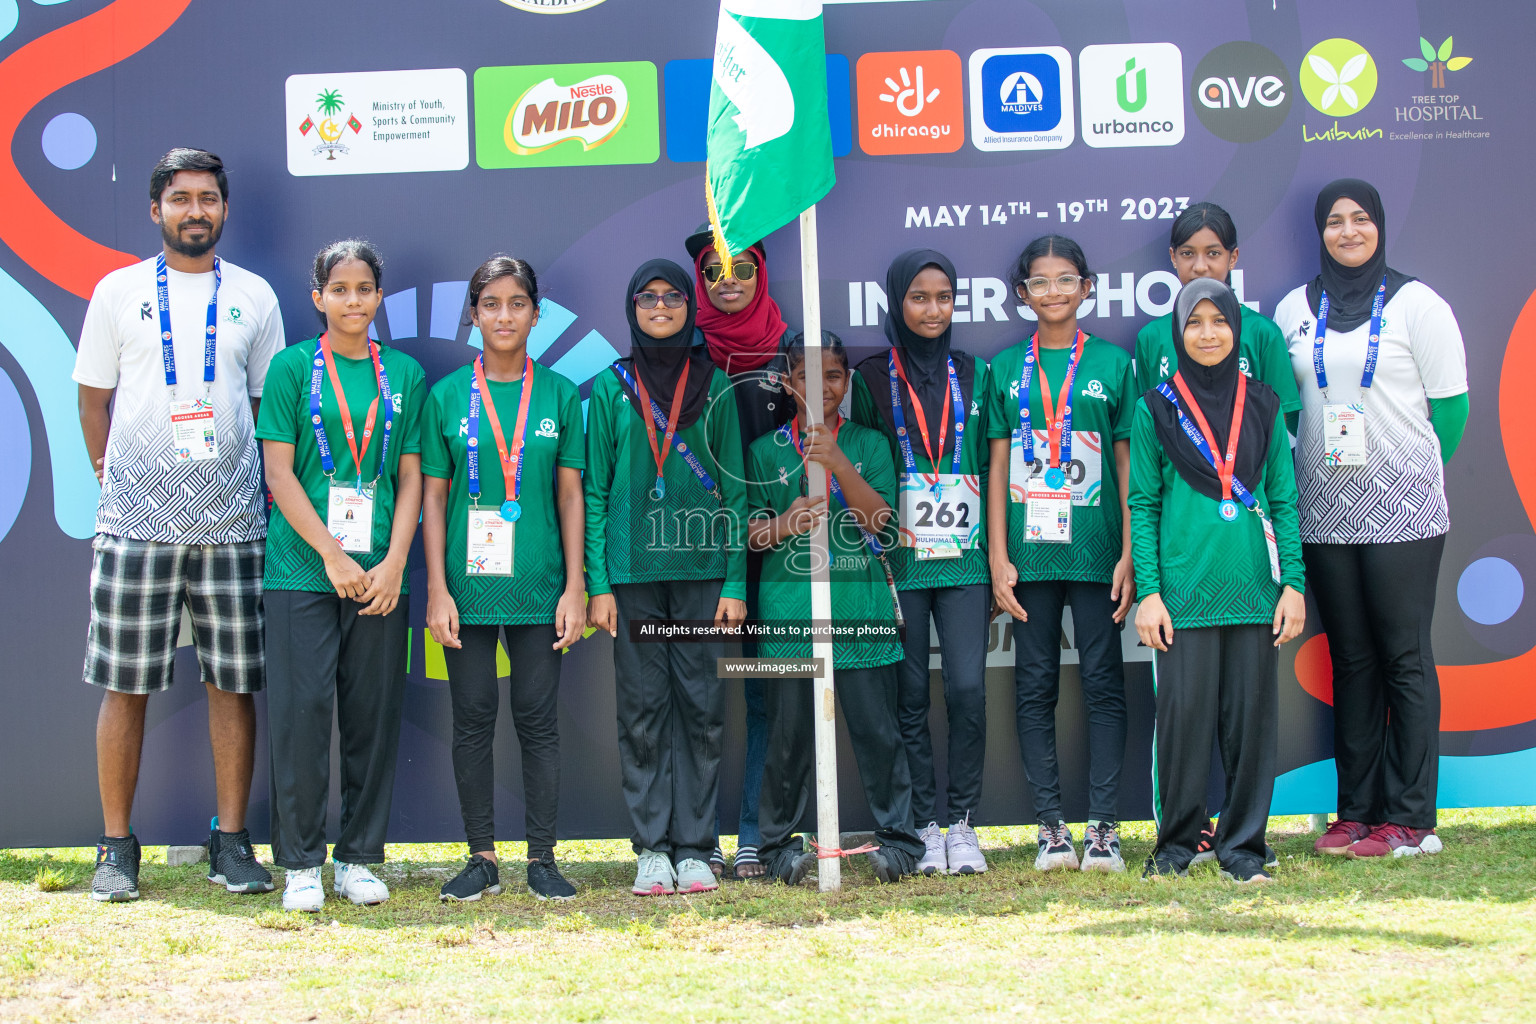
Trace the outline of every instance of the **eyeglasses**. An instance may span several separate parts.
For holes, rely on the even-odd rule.
[[[732,263],[732,276],[739,281],[750,281],[756,276],[757,266],[753,263],[739,260]],[[724,275],[723,264],[717,263],[702,267],[702,272],[703,279],[709,284],[714,284],[721,280]]]
[[[1023,283],[1030,294],[1039,297],[1047,295],[1053,282],[1059,292],[1064,294],[1076,291],[1079,287],[1083,279],[1080,275],[1070,274],[1065,274],[1053,279],[1042,277],[1030,277]]]
[[[635,294],[632,298],[638,307],[644,309],[654,309],[659,303],[670,309],[674,309],[686,306],[687,298],[682,292],[674,290],[660,295],[647,291]]]

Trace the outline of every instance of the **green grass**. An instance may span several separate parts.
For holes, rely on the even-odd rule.
[[[0,1020],[51,1021],[768,1021],[1027,1020],[1044,1013],[1078,1021],[1348,1021],[1389,1022],[1522,1021],[1536,1016],[1536,818],[1528,808],[1443,813],[1445,854],[1379,864],[1315,858],[1304,818],[1273,819],[1270,838],[1282,857],[1273,886],[1237,888],[1202,867],[1183,880],[1034,873],[1032,829],[981,829],[992,870],[984,876],[914,880],[881,887],[861,862],[844,869],[844,891],[823,895],[811,887],[731,883],[716,894],[641,900],[626,893],[634,866],[626,843],[569,841],[557,852],[580,897],[561,906],[535,902],[522,885],[522,844],[502,844],[504,895],[450,908],[438,903],[437,888],[458,869],[459,846],[396,845],[381,873],[395,895],[379,908],[358,908],[331,898],[318,916],[284,913],[278,895],[234,897],[205,882],[205,866],[166,868],[163,848],[147,848],[138,904],[103,905],[88,899],[92,850],[0,851]],[[1125,826],[1127,860],[1138,863],[1150,849],[1150,825]]]

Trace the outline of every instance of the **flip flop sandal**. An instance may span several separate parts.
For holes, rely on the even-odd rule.
[[[749,880],[763,877],[764,873],[763,867],[757,855],[757,846],[739,846],[733,861],[733,870],[735,877],[739,880]],[[743,874],[742,867],[755,867],[759,868],[758,872]]]
[[[723,852],[717,844],[709,858],[709,865],[716,878],[720,878],[724,875],[725,867],[725,860]]]

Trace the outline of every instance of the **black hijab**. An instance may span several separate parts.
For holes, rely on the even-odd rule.
[[[631,361],[635,373],[665,414],[669,415],[675,388],[685,366],[691,366],[678,420],[679,429],[688,427],[698,420],[704,409],[715,370],[702,336],[695,331],[696,301],[692,275],[671,260],[655,259],[644,263],[630,279],[625,295],[626,313],[631,334]],[[653,338],[640,329],[634,298],[650,281],[661,279],[685,296],[687,313],[683,327],[676,333],[664,339]],[[643,408],[638,394],[626,385],[634,409],[648,425],[652,423],[649,410]]]
[[[1171,324],[1178,372],[1215,435],[1219,454],[1224,456],[1230,434],[1239,375],[1241,312],[1237,298],[1227,284],[1202,277],[1183,287],[1177,296]],[[1218,473],[1184,433],[1174,406],[1155,389],[1145,394],[1159,441],[1177,472],[1191,488],[1213,499],[1223,497]],[[1273,390],[1258,381],[1248,381],[1241,432],[1235,459],[1235,478],[1252,487],[1260,479],[1280,402]],[[1182,331],[1191,313],[1202,299],[1213,302],[1230,324],[1234,341],[1228,355],[1215,365],[1203,366],[1187,354]],[[1167,384],[1178,394],[1175,384]]]
[[[1386,257],[1387,236],[1381,199],[1375,187],[1360,179],[1346,178],[1332,181],[1318,193],[1313,216],[1320,239],[1320,274],[1307,285],[1308,305],[1315,315],[1325,289],[1330,303],[1328,326],[1338,331],[1349,331],[1368,321],[1377,288],[1386,280],[1386,301],[1390,301],[1403,284],[1416,279],[1388,267]],[[1332,257],[1322,239],[1328,217],[1337,200],[1345,197],[1352,199],[1370,216],[1378,231],[1376,250],[1360,267],[1346,267]]]
[[[947,275],[952,290],[956,288],[956,271],[950,260],[939,252],[928,249],[912,249],[897,256],[888,269],[886,281],[888,312],[884,322],[884,332],[891,345],[897,349],[907,378],[918,396],[929,424],[934,430],[943,417],[950,416],[948,388],[948,364],[951,353],[951,325],[938,338],[929,339],[917,334],[906,323],[904,313],[904,296],[918,274],[931,265]],[[960,372],[957,360],[957,377]]]

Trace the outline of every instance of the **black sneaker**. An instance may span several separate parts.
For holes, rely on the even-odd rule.
[[[1179,878],[1186,877],[1188,873],[1188,866],[1180,867],[1170,858],[1165,855],[1147,856],[1141,878],[1145,881],[1154,881],[1164,878]]]
[[[817,857],[813,852],[808,851],[795,856],[790,863],[787,874],[781,876],[784,883],[790,886],[798,886],[816,865]]]
[[[576,890],[561,874],[552,853],[545,855],[538,860],[529,861],[527,867],[527,882],[530,890],[539,900],[570,900],[576,896]]]
[[[235,834],[218,831],[216,818],[209,839],[209,869],[207,877],[211,883],[223,885],[229,893],[245,894],[271,892],[274,888],[272,876],[256,859],[251,846],[248,830],[243,829]]]
[[[1265,848],[1265,859],[1264,866],[1268,869],[1273,869],[1278,867],[1278,855],[1274,849],[1266,843]]]
[[[1249,864],[1242,864],[1231,868],[1223,867],[1220,871],[1220,877],[1224,880],[1242,884],[1267,883],[1271,881],[1271,877],[1267,871],[1253,867]]]
[[[865,855],[880,883],[893,884],[900,881],[904,874],[911,874],[915,867],[915,860],[909,856],[902,858],[901,851],[888,847],[882,847]]]
[[[93,900],[114,902],[138,900],[138,879],[141,856],[140,845],[136,837],[131,835],[119,838],[101,836],[97,845],[96,868],[92,883],[91,896]]]
[[[471,902],[480,900],[483,894],[497,895],[501,892],[498,867],[496,863],[479,854],[474,854],[457,876],[442,886],[439,897],[442,902]]]

